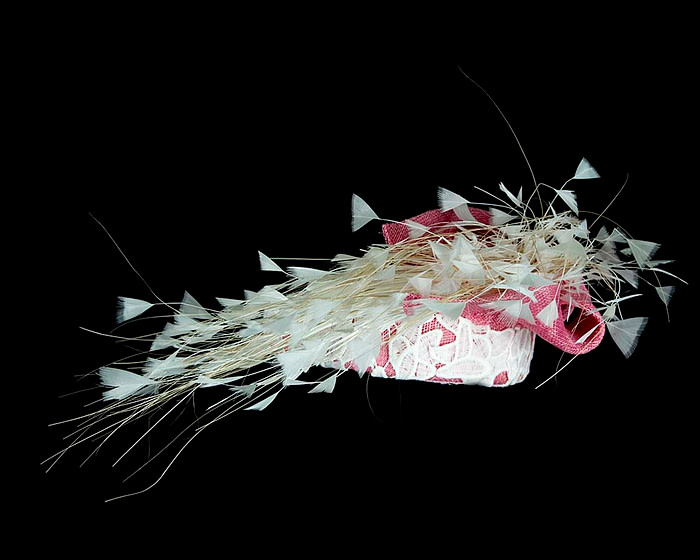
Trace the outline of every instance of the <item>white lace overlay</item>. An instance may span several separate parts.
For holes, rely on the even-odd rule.
[[[533,354],[535,334],[529,330],[517,327],[499,331],[493,330],[488,326],[479,326],[462,317],[453,321],[440,314],[436,314],[433,320],[404,334],[394,336],[388,343],[388,357],[384,348],[384,359],[380,359],[370,373],[375,376],[452,383],[475,384],[489,386],[503,386],[518,383],[526,377]]]

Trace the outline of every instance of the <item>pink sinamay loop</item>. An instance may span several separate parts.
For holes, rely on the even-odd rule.
[[[395,336],[395,327],[386,330],[375,366],[370,369],[372,375],[402,379],[416,379],[445,383],[461,383],[494,386],[505,386],[522,381],[528,373],[536,335],[567,353],[580,354],[588,352],[599,345],[605,334],[603,317],[595,310],[585,285],[559,284],[545,286],[532,290],[531,297],[513,290],[490,294],[468,301],[460,318],[452,320],[437,312],[430,320],[400,336]],[[519,300],[530,308],[534,323],[522,318],[504,320],[503,314],[483,306],[496,300],[505,301]],[[430,210],[409,220],[428,228],[460,220],[453,211]],[[383,226],[384,238],[389,245],[410,238],[410,229],[406,223],[390,223]],[[536,315],[555,300],[559,312],[550,327],[542,322]],[[483,224],[490,223],[490,213],[479,209],[470,209],[472,216]],[[419,294],[409,294],[404,301],[404,311],[410,316]]]

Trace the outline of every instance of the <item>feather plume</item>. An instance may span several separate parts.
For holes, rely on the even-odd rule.
[[[439,187],[438,190],[438,199],[440,209],[444,212],[451,210],[458,216],[460,220],[467,222],[474,222],[479,223],[470,212],[468,207],[469,203],[465,198],[445,188]]]
[[[309,393],[332,392],[338,377],[351,368],[361,373],[386,371],[378,358],[387,354],[385,345],[408,340],[436,317],[454,321],[474,310],[495,330],[559,328],[582,300],[589,301],[602,316],[612,339],[626,357],[632,353],[648,318],[621,319],[620,304],[630,297],[623,290],[645,286],[641,273],[668,273],[659,267],[669,261],[651,261],[660,245],[628,238],[616,227],[611,234],[602,226],[594,238],[589,232],[587,221],[578,219],[578,202],[573,190],[548,188],[573,212],[556,213],[551,205],[540,217],[523,200],[522,187],[516,196],[499,183],[504,195],[498,208],[490,208],[490,223],[476,223],[466,198],[444,188],[438,188],[439,220],[455,220],[426,225],[422,219],[404,220],[399,241],[369,247],[360,257],[341,253],[330,259],[330,271],[300,266],[285,270],[259,251],[260,270],[285,273],[279,284],[262,286],[258,291],[244,290],[244,299],[216,298],[222,310],[208,310],[187,292],[174,311],[162,332],[145,340],[151,351],[125,369],[105,367],[98,371],[104,400],[112,402],[89,417],[86,433],[109,435],[109,426],[122,426],[119,415],[127,422],[153,414],[162,416],[203,388],[216,393],[217,386],[226,396],[207,411],[212,422],[237,410],[264,410],[284,390],[310,386]],[[352,231],[380,218],[361,197],[352,195]],[[133,298],[119,298],[117,322],[122,322],[146,312],[153,304]],[[572,179],[591,179],[599,176],[584,158]],[[667,305],[673,294],[673,286],[655,286],[659,298]],[[577,338],[579,346],[596,339],[600,323]],[[538,288],[556,286],[557,297],[544,301],[541,295],[554,292]],[[333,367],[333,373],[316,372],[318,367]]]
[[[555,189],[557,196],[578,216],[579,211],[578,206],[576,200],[576,195],[574,191],[565,189]]]
[[[412,220],[405,220],[405,224],[409,230],[409,237],[412,239],[416,239],[420,237],[426,233],[429,232],[429,228],[419,223]]]
[[[599,178],[600,176],[594,168],[590,164],[584,157],[579,164],[574,175],[573,179],[588,179]]]
[[[223,298],[217,297],[216,300],[224,309],[233,307],[237,307],[244,303],[245,300],[237,299]]]
[[[499,312],[509,318],[507,321],[513,327],[518,320],[521,319],[529,323],[534,324],[535,320],[530,309],[529,304],[520,299],[516,299],[514,300],[498,300],[483,304],[482,307]]]
[[[181,315],[185,315],[192,318],[203,319],[211,319],[212,315],[193,297],[187,292],[185,292],[181,303],[179,307],[179,312]]]
[[[117,301],[117,323],[121,323],[131,319],[140,315],[152,307],[154,304],[143,300],[126,297],[119,297]]]
[[[658,243],[631,239],[627,238],[626,240],[631,253],[640,268],[648,267],[651,258],[656,252],[660,246]]]
[[[278,391],[273,394],[257,402],[252,405],[245,408],[245,410],[250,410],[261,411],[268,407],[275,399],[279,395],[281,391]]]
[[[637,346],[638,340],[648,321],[648,317],[637,317],[623,320],[611,321],[606,324],[608,330],[614,342],[626,357],[629,358]]]
[[[352,231],[355,232],[371,221],[380,218],[362,198],[355,194],[352,195]]]
[[[290,267],[286,270],[293,276],[297,278],[306,282],[310,282],[318,279],[330,273],[326,271],[313,268],[303,267]]]
[[[494,208],[490,208],[489,210],[491,217],[491,224],[495,226],[503,225],[511,221],[516,219],[516,216],[511,215],[498,209]]]
[[[449,190],[439,186],[438,191],[438,200],[440,209],[444,212],[446,211],[453,210],[460,206],[466,206],[469,204],[467,200],[461,196]]]
[[[548,327],[552,327],[554,323],[559,316],[559,306],[556,298],[555,298],[539,312],[537,313],[536,317],[539,321],[543,323]]]
[[[264,254],[262,252],[258,251],[260,266],[261,271],[284,272],[284,270],[271,259]]]
[[[334,374],[325,379],[314,386],[308,393],[319,393],[323,392],[328,393],[332,393],[335,388],[338,375]]]
[[[665,306],[668,306],[670,302],[672,296],[675,291],[676,286],[656,286],[655,288],[658,295]]]
[[[430,278],[415,276],[409,280],[409,284],[421,295],[425,297],[430,296],[432,285],[433,280]]]
[[[522,186],[520,189],[519,193],[517,197],[512,194],[505,186],[502,182],[499,185],[500,190],[505,193],[512,203],[518,208],[523,206],[522,195]]]
[[[575,343],[579,345],[583,345],[590,337],[602,327],[600,324],[597,324],[594,326],[577,339]]]
[[[157,379],[170,376],[183,374],[187,367],[184,359],[177,356],[177,354],[172,354],[164,359],[157,359],[150,357],[147,359],[144,367],[144,371],[149,379]]]
[[[145,377],[122,369],[107,366],[100,368],[99,373],[101,384],[106,387],[112,388],[103,392],[103,400],[120,400],[132,395],[143,394],[144,389],[150,389],[159,382]]]
[[[297,350],[286,352],[277,356],[276,359],[279,364],[282,368],[284,374],[287,379],[296,379],[297,377],[311,368],[314,362],[315,352],[312,350]]]

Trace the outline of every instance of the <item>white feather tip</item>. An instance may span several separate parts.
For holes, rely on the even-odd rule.
[[[353,194],[352,201],[352,231],[355,232],[374,219],[379,219],[378,215],[371,208],[362,198],[355,194]]]
[[[152,307],[154,304],[143,300],[125,297],[119,297],[117,303],[117,322],[121,323],[140,315]]]

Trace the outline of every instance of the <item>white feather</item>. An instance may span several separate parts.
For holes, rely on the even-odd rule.
[[[675,290],[676,286],[657,286],[655,288],[660,298],[664,305],[668,306],[668,305]]]
[[[156,385],[158,382],[140,375],[122,369],[106,366],[99,369],[100,380],[103,386],[112,388],[103,393],[103,400],[115,400],[122,399],[135,394],[140,393],[145,389],[150,389],[152,385]]]
[[[584,157],[579,164],[574,175],[573,179],[586,179],[599,178],[600,176],[594,168],[590,164]]]
[[[430,231],[427,227],[419,223],[409,219],[403,221],[409,230],[409,237],[412,239],[416,239],[420,237],[426,233]]]
[[[483,304],[482,307],[505,313],[508,316],[515,320],[522,319],[532,324],[535,324],[535,320],[529,306],[530,305],[519,299],[514,300],[498,300]]]
[[[443,212],[453,210],[460,220],[476,222],[477,221],[470,212],[468,208],[469,202],[461,196],[445,188],[439,187],[438,190],[438,200],[440,208]]]
[[[157,379],[169,376],[180,375],[185,372],[187,366],[186,365],[184,359],[179,357],[175,354],[172,354],[164,359],[148,358],[143,369],[149,379]]]
[[[648,317],[638,317],[615,321],[611,321],[606,324],[608,330],[614,342],[627,358],[632,354],[637,345],[639,337],[644,329],[648,320]]]
[[[314,359],[317,353],[313,350],[292,350],[279,355],[275,357],[287,379],[295,379],[314,365]]]
[[[326,379],[320,382],[311,389],[308,393],[322,393],[320,392],[332,393],[336,385],[336,381],[338,376],[337,374],[333,374]]]
[[[605,309],[602,315],[603,318],[606,322],[614,320],[617,310],[617,305],[615,304],[609,304]]]
[[[289,316],[282,316],[275,320],[266,322],[264,328],[265,332],[271,333],[283,336],[289,333],[292,327],[293,317],[288,315]]]
[[[576,200],[576,196],[575,192],[570,190],[564,189],[554,189],[558,197],[578,216],[578,208]]]
[[[498,209],[494,208],[488,208],[491,215],[490,224],[496,226],[503,225],[516,218],[516,217],[509,214]]]
[[[361,376],[375,365],[377,356],[379,353],[381,345],[381,337],[372,333],[367,333],[364,337],[352,340],[348,345],[348,351],[351,357],[351,361],[354,362],[358,372]]]
[[[204,319],[211,319],[212,315],[193,297],[187,292],[185,291],[183,299],[179,307],[179,313],[193,318]]]
[[[311,315],[314,321],[318,321],[322,319],[328,315],[339,303],[339,302],[331,300],[321,299],[315,299],[311,301]]]
[[[370,261],[378,267],[382,267],[384,266],[389,255],[389,251],[388,248],[371,247],[367,252],[363,258]]]
[[[451,320],[455,320],[461,316],[466,306],[466,302],[442,302],[432,299],[421,300],[421,304],[432,311],[442,314]]]
[[[306,282],[310,282],[318,279],[330,273],[327,271],[312,268],[304,267],[290,267],[286,270],[293,276],[297,278]]]
[[[396,267],[392,265],[392,266],[386,268],[375,274],[374,279],[378,281],[382,281],[386,280],[389,281],[394,279],[396,274]]]
[[[605,226],[601,226],[598,233],[595,238],[595,241],[602,243],[604,243],[610,236]]]
[[[260,266],[260,270],[262,271],[281,272],[285,271],[271,259],[264,254],[262,252],[258,251]]]
[[[253,382],[253,383],[248,384],[240,386],[234,386],[229,389],[234,393],[243,395],[247,398],[251,398],[256,389],[257,389],[258,383]]]
[[[660,246],[658,243],[651,242],[631,239],[626,239],[630,250],[635,260],[639,266],[641,268],[649,266],[650,258],[653,256]]]
[[[162,332],[156,336],[152,342],[150,349],[152,352],[165,349],[172,346],[176,344],[176,340],[164,332]]]
[[[461,196],[449,190],[439,186],[438,191],[438,200],[440,209],[444,212],[451,210],[463,205],[468,205],[468,201]]]
[[[301,343],[304,348],[314,353],[314,362],[318,362],[322,360],[325,356],[328,349],[332,343],[329,339],[307,339]]]
[[[279,391],[266,398],[261,400],[250,406],[245,408],[244,410],[253,410],[262,411],[271,404],[274,399],[278,396],[281,391]]]
[[[471,258],[467,255],[463,255],[462,260],[453,260],[453,265],[458,268],[463,278],[468,282],[478,284],[482,284],[486,279],[486,272],[481,264],[475,256]]]
[[[587,220],[585,219],[578,224],[573,226],[571,230],[575,236],[581,239],[588,240],[590,233],[587,226]]]
[[[183,315],[175,314],[173,323],[168,323],[163,330],[163,335],[167,337],[175,337],[192,332],[201,325],[201,323],[187,315]]]
[[[357,195],[353,193],[352,200],[352,231],[355,232],[374,219],[379,219],[379,217],[365,201]]]
[[[551,328],[559,316],[559,306],[558,302],[555,297],[553,300],[538,313],[537,312],[536,318],[541,322],[547,326]]]
[[[409,284],[418,291],[419,294],[425,297],[429,296],[431,292],[432,284],[432,279],[417,276],[409,279]]]
[[[575,341],[575,344],[580,344],[578,345],[585,343],[592,334],[598,330],[602,326],[599,324],[597,324],[585,333]]]
[[[142,300],[133,298],[123,297],[119,296],[117,303],[117,322],[121,323],[142,314],[153,306],[155,304]]]
[[[638,287],[638,283],[639,275],[636,270],[628,269],[620,267],[617,267],[613,270],[627,282],[631,285],[636,288]]]
[[[502,182],[499,185],[500,190],[506,194],[511,201],[517,207],[521,207],[523,203],[522,200],[522,186],[517,197],[512,194],[505,186]]]
[[[448,296],[458,291],[461,285],[461,280],[455,277],[447,277],[433,282],[432,291],[433,294],[438,295]]]
[[[461,205],[453,209],[454,213],[456,214],[459,219],[465,222],[471,222],[480,223],[471,213],[467,205]]]
[[[246,376],[237,376],[218,378],[214,378],[207,376],[203,375],[199,375],[195,381],[202,387],[206,387],[219,386],[234,382],[244,378]]]
[[[288,301],[286,296],[270,286],[264,286],[259,292],[253,292],[248,290],[244,290],[245,297],[249,304],[271,303]]]
[[[428,242],[432,250],[434,257],[441,262],[444,266],[449,266],[452,256],[452,249],[448,246],[443,243],[439,243],[431,241]]]
[[[239,306],[244,303],[245,300],[225,298],[216,298],[219,304],[225,309],[227,308]]]

